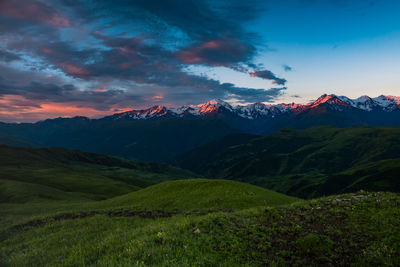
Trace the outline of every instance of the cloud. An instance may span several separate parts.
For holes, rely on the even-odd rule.
[[[257,77],[268,80],[272,80],[273,83],[279,85],[286,85],[284,84],[288,81],[287,80],[282,78],[278,78],[275,74],[268,70],[262,70],[260,71],[250,72],[250,76],[255,77]]]
[[[85,18],[86,22],[97,21],[102,18],[109,19],[107,27],[124,24],[135,25],[139,25],[138,30],[147,33],[147,35],[160,36],[170,35],[172,39],[178,39],[187,36],[192,41],[203,41],[207,39],[224,36],[230,33],[235,36],[250,37],[249,33],[243,29],[243,24],[257,18],[263,10],[261,4],[262,0],[250,0],[245,2],[240,0],[187,0],[183,1],[179,0],[137,0],[133,1],[121,0],[108,1],[104,0],[95,1],[95,2],[80,0],[63,0],[64,5],[75,10],[79,16]],[[178,31],[185,36],[173,34]]]
[[[0,50],[0,61],[7,62],[7,63],[13,61],[20,60],[21,58],[20,56],[14,53],[3,50]]]
[[[49,24],[56,27],[66,27],[70,25],[69,20],[50,6],[45,3],[41,1],[36,1],[32,0],[28,1],[20,0],[7,0],[0,2],[0,16],[12,19],[33,23],[42,23]]]
[[[270,70],[262,70],[260,66],[252,63],[259,50],[260,38],[256,33],[246,30],[244,25],[258,17],[264,11],[261,0],[240,1],[236,0],[156,0],[152,1],[142,0],[129,1],[125,0],[104,1],[60,0],[43,1],[39,0],[6,0],[0,2],[0,75],[8,78],[0,80],[0,96],[15,97],[19,98],[19,102],[14,99],[13,106],[17,107],[19,103],[32,103],[39,113],[38,106],[70,103],[74,106],[85,107],[98,111],[122,108],[139,105],[149,105],[153,102],[169,105],[174,105],[203,102],[212,98],[226,99],[233,97],[243,102],[258,101],[269,101],[285,90],[281,88],[247,88],[196,75],[187,71],[187,65],[200,65],[208,67],[226,67],[240,72],[249,73],[249,69],[256,70],[250,75],[265,79],[279,85],[285,85],[286,79],[276,77]]]
[[[282,69],[283,67],[284,71],[288,72],[293,70],[293,68],[285,64],[283,66],[282,64]]]
[[[40,37],[50,40],[58,37],[58,30],[72,26],[71,21],[55,7],[56,3],[50,4],[55,1],[25,0],[5,0],[0,2],[0,36],[7,36],[7,38],[18,38],[22,35],[26,35],[31,34],[37,38]]]
[[[235,39],[229,38],[223,38],[225,39],[211,40],[207,41],[203,43],[188,47],[183,50],[179,51],[177,54],[178,59],[183,63],[188,64],[202,64],[212,66],[225,66],[229,67],[236,64],[241,62],[245,62],[249,61],[255,50],[253,46],[241,42]]]

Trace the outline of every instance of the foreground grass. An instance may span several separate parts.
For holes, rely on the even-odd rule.
[[[0,265],[11,266],[189,266],[235,266],[239,265],[258,266],[270,265],[275,266],[350,266],[400,266],[400,195],[389,193],[360,193],[340,195],[308,201],[304,201],[282,206],[252,208],[234,212],[217,212],[201,215],[190,212],[170,213],[158,213],[153,216],[143,216],[139,213],[120,213],[94,214],[90,217],[48,221],[42,225],[27,225],[12,235],[3,235],[0,245]]]

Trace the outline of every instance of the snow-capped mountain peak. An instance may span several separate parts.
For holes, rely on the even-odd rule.
[[[392,96],[387,96],[381,95],[373,99],[373,101],[383,108],[384,110],[389,111],[395,110],[400,108],[400,97]]]
[[[223,112],[229,112],[239,117],[253,120],[267,118],[273,118],[282,114],[299,113],[309,109],[313,109],[323,105],[328,105],[331,110],[341,111],[352,108],[369,112],[375,110],[387,112],[391,112],[396,110],[400,110],[400,97],[382,95],[374,98],[365,95],[355,99],[351,99],[345,96],[337,96],[333,94],[324,94],[314,101],[306,105],[301,104],[291,103],[287,104],[283,103],[279,104],[266,104],[258,102],[253,104],[233,106],[222,100],[218,99],[214,99],[204,103],[196,105],[183,106],[174,108],[168,108],[164,106],[157,105],[147,109],[137,110],[133,110],[116,114],[105,118],[110,118],[114,120],[123,119],[129,119],[138,120],[142,119],[171,118],[182,118],[188,116],[203,117],[211,116]]]

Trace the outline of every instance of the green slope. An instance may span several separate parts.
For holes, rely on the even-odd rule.
[[[90,201],[86,194],[77,192],[67,192],[51,187],[43,185],[32,183],[0,179],[0,203],[24,203],[31,202],[29,203],[48,201],[48,200],[67,201]]]
[[[194,177],[191,172],[161,164],[147,164],[104,155],[56,148],[50,149],[43,149],[16,147],[0,146],[0,202],[11,202],[16,203],[34,201],[63,200],[74,201],[104,199],[128,193],[162,181]]]
[[[358,189],[362,184],[363,188],[373,190],[389,190],[399,191],[398,187],[394,187],[398,171],[398,162],[389,163],[383,160],[400,159],[400,127],[354,127],[341,129],[330,127],[314,127],[304,130],[297,130],[285,129],[276,134],[264,137],[256,138],[238,145],[228,146],[220,150],[214,149],[210,146],[198,148],[177,158],[178,166],[192,170],[206,176],[244,181],[267,187],[282,192],[304,197],[312,197]],[[367,178],[369,173],[358,171],[363,165],[375,174],[375,179]],[[214,143],[215,147],[227,143],[222,139]],[[341,187],[335,186],[335,179],[339,177],[346,177],[337,182]],[[384,176],[373,169],[385,169]],[[363,180],[363,183],[352,184],[357,180]]]
[[[234,181],[223,180],[187,179],[160,183],[128,194],[100,201],[87,202],[82,196],[76,193],[67,193],[57,190],[51,191],[51,188],[36,185],[30,190],[27,185],[17,187],[18,190],[7,190],[12,193],[12,197],[16,195],[30,202],[19,204],[0,203],[0,232],[13,226],[23,224],[29,221],[42,220],[47,217],[63,217],[69,214],[81,214],[78,216],[92,216],[96,214],[106,214],[110,211],[122,214],[141,213],[157,214],[172,213],[203,213],[219,211],[229,211],[261,206],[270,206],[287,204],[300,200],[259,187]],[[71,200],[71,202],[44,201],[44,197],[55,199]],[[37,194],[41,194],[40,202],[34,201]],[[2,196],[7,196],[3,189]],[[1,182],[2,188],[6,188]]]
[[[202,211],[217,210],[238,209],[266,205],[280,205],[290,203],[298,199],[291,197],[259,187],[252,185],[233,181],[221,180],[197,179],[190,179],[188,180],[171,181],[162,183],[125,195],[107,200],[98,204],[103,207],[128,206],[135,209],[174,211],[172,210],[187,211]]]
[[[255,135],[242,133],[237,134],[231,134],[223,137],[212,142],[198,147],[186,153],[180,155],[168,161],[172,164],[182,164],[186,169],[190,169],[198,171],[202,171],[202,165],[210,162],[217,158],[219,152],[224,150],[230,147],[242,144],[247,142],[260,136]]]

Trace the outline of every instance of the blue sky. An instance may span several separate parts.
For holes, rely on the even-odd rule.
[[[400,95],[400,16],[400,1],[348,1],[274,1],[268,4],[268,9],[265,15],[256,20],[250,27],[255,31],[262,34],[266,48],[257,58],[257,61],[264,64],[288,80],[286,93],[273,102],[289,101],[304,102],[314,99],[323,93],[332,93],[354,97],[365,95],[377,96],[381,94],[394,95]],[[253,87],[261,87],[265,81],[251,79],[242,75],[238,78],[235,72],[220,69],[217,73],[221,79],[235,81],[239,86],[249,85]],[[291,66],[293,70],[285,73],[282,68],[284,64]]]
[[[98,1],[76,0],[5,0],[0,2],[0,121],[34,121],[49,117],[84,115],[94,117],[135,108],[142,108],[157,104],[171,106],[200,103],[215,98],[219,98],[236,103],[264,102],[269,103],[292,102],[305,103],[325,93],[344,95],[354,98],[363,95],[400,95],[400,2],[393,0],[272,0],[268,1],[254,0],[245,1],[233,0],[133,0]]]

